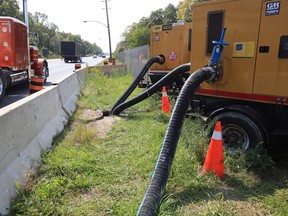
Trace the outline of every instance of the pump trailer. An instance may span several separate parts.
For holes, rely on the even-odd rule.
[[[161,64],[155,64],[151,65],[148,75],[149,77],[148,81],[144,79],[142,83],[152,84],[152,85],[156,83],[168,73],[178,66],[182,64],[188,63],[190,60],[191,46],[192,24],[191,22],[177,22],[179,23],[174,23],[152,26],[150,32],[150,51],[149,49],[150,56],[157,56],[160,52],[164,59],[165,57],[165,62]],[[183,84],[185,79],[189,78],[189,72],[187,72],[174,78],[171,82],[166,83],[166,88],[180,88]]]
[[[284,0],[261,0],[257,1],[243,0],[212,0],[192,4],[192,23],[158,25],[151,28],[150,35],[150,56],[164,56],[165,63],[157,64],[151,66],[148,73],[150,81],[153,85],[174,69],[184,63],[190,62],[190,74],[206,65],[211,59],[214,47],[213,41],[219,40],[222,29],[227,28],[225,39],[227,44],[218,64],[220,71],[220,76],[215,80],[202,83],[196,92],[190,105],[190,111],[199,113],[209,122],[220,120],[223,126],[223,145],[233,151],[238,148],[247,149],[257,147],[269,147],[276,136],[288,135],[288,31],[286,23],[288,19],[288,2]],[[183,73],[165,83],[166,87],[181,87],[187,78],[187,74]],[[145,87],[145,78],[139,83],[139,87]]]
[[[204,82],[198,88],[191,104],[192,110],[200,112],[209,121],[221,120],[222,124],[222,131],[224,146],[232,150],[239,148],[246,149],[257,147],[269,147],[272,143],[273,137],[277,135],[288,135],[288,35],[288,30],[286,22],[288,18],[288,1],[282,0],[273,1],[263,0],[258,1],[242,0],[216,0],[193,4],[192,33],[191,72],[202,67],[210,60],[213,49],[213,40],[217,40],[223,27],[227,28],[225,39],[229,44],[225,49],[220,63],[221,75],[219,79],[213,82]]]
[[[173,70],[161,80],[141,94],[140,99],[155,92],[153,88],[157,91],[157,85],[164,84],[168,76],[175,78],[172,74],[184,72],[189,67],[191,74],[182,87],[171,115],[158,158],[150,181],[136,216],[155,215],[161,202],[161,196],[165,188],[176,150],[184,119],[190,106],[191,111],[200,112],[209,122],[220,121],[222,126],[222,136],[225,148],[229,151],[244,150],[267,147],[274,135],[288,135],[287,109],[288,79],[288,30],[285,26],[288,15],[288,2],[284,0],[273,1],[261,0],[257,1],[243,0],[215,0],[194,4],[193,9],[191,64],[181,65]],[[119,109],[120,105],[115,110]]]

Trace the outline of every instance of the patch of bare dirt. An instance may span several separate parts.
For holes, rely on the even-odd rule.
[[[103,113],[99,110],[84,109],[82,113],[79,117],[80,120],[84,121],[89,122],[101,119],[103,119]]]
[[[99,120],[88,123],[88,125],[87,126],[95,131],[97,137],[100,138],[105,138],[115,122],[119,121],[122,118],[115,116],[107,116]]]

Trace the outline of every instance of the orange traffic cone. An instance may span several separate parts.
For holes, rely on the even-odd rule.
[[[33,94],[34,93],[43,89],[44,87],[44,77],[42,76],[32,75],[30,79],[31,79],[30,83],[29,84],[29,95]]]
[[[162,90],[162,112],[167,113],[171,113],[171,107],[170,105],[168,96],[166,90],[165,85]]]
[[[75,64],[75,70],[77,70],[81,68],[81,64],[77,64],[79,63]]]
[[[204,164],[202,170],[203,174],[207,174],[207,171],[211,171],[213,172],[220,178],[224,176],[224,161],[223,150],[222,135],[222,131],[221,122],[217,120],[215,127],[210,143]]]

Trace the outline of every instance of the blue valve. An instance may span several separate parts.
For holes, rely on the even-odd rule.
[[[229,43],[225,42],[223,42],[224,36],[225,36],[226,28],[223,28],[222,32],[221,33],[220,41],[213,41],[211,42],[217,46],[214,46],[213,50],[212,57],[209,63],[211,65],[216,65],[220,62],[222,55],[223,47],[229,45]]]

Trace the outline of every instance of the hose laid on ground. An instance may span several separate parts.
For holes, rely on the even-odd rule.
[[[165,57],[162,55],[161,55],[154,57],[150,58],[141,71],[134,81],[129,87],[126,91],[118,100],[113,106],[110,113],[112,113],[115,108],[120,104],[124,102],[130,95],[132,93],[139,83],[143,78],[149,69],[152,65],[152,64],[156,63],[163,64],[165,61]]]
[[[138,96],[126,102],[124,102],[111,111],[111,114],[116,115],[120,114],[123,110],[140,102],[149,97],[160,90],[164,85],[176,77],[188,71],[190,71],[190,63],[185,64],[181,65],[180,66],[174,69],[162,78],[152,86],[148,89],[146,90]]]
[[[162,145],[161,150],[150,181],[149,185],[143,198],[137,214],[139,216],[152,216],[156,215],[158,210],[161,198],[161,193],[164,191],[165,187],[175,154],[178,141],[187,110],[194,94],[199,85],[204,81],[212,80],[215,76],[215,70],[211,67],[207,67],[198,70],[193,73],[187,80],[182,88],[171,116]]]

